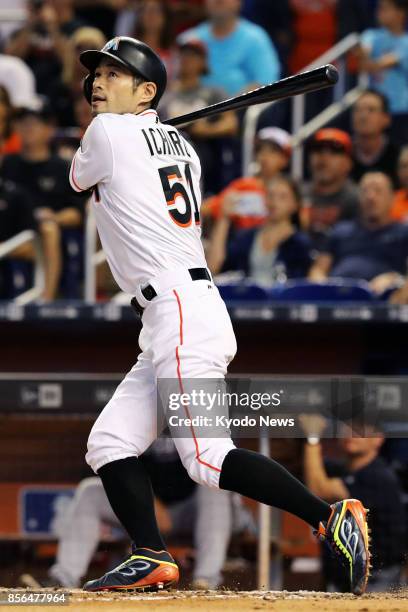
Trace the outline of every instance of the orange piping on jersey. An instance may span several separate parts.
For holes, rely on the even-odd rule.
[[[76,157],[74,156],[72,164],[72,169],[71,174],[72,180],[76,188],[81,191],[86,191],[86,190],[81,188],[78,184],[76,180],[74,175],[75,169]]]
[[[180,329],[179,333],[180,337],[180,342],[176,349],[177,373],[181,393],[184,393],[183,385],[181,375],[181,365],[179,353],[179,346],[183,346],[183,319],[181,302],[178,294],[176,290],[172,290],[175,296],[178,304],[180,323]],[[200,453],[197,439],[195,434],[194,427],[190,424],[190,428],[192,435],[196,451],[196,460],[203,465],[212,469],[218,472],[222,470],[204,461],[200,457]],[[184,406],[187,418],[191,420],[191,416],[187,406]]]

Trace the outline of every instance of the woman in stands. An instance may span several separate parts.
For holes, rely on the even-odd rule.
[[[307,237],[299,231],[299,212],[301,198],[298,186],[288,177],[281,176],[272,180],[267,186],[266,199],[267,217],[262,226],[239,232],[232,241],[228,241],[235,204],[233,199],[224,199],[220,217],[215,226],[207,258],[209,266],[214,275],[222,271],[241,270],[256,283],[266,286],[271,286],[278,281],[282,282],[292,278],[303,278],[307,275],[311,262],[310,247]]]

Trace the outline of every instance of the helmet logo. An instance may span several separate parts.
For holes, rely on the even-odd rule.
[[[102,51],[106,51],[110,50],[117,51],[121,39],[120,37],[116,37],[105,43],[107,44],[103,47]]]

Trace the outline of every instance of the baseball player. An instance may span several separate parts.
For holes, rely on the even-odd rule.
[[[139,339],[141,354],[95,422],[89,437],[86,460],[102,481],[113,510],[133,540],[132,555],[120,565],[100,578],[86,583],[85,590],[158,589],[177,583],[180,571],[166,548],[156,523],[151,485],[139,458],[158,435],[156,393],[157,379],[177,379],[182,393],[182,379],[224,379],[229,363],[236,353],[236,342],[229,315],[207,268],[200,236],[200,162],[193,148],[173,126],[162,124],[155,109],[166,86],[166,69],[150,47],[130,37],[115,37],[101,49],[82,52],[79,59],[90,72],[84,82],[84,95],[92,107],[93,119],[72,162],[70,173],[71,185],[76,191],[93,190],[92,203],[100,238],[113,275],[122,290],[135,296],[131,303],[141,315],[143,326]],[[193,426],[187,436],[174,439],[180,457],[191,478],[200,484],[232,491],[297,515],[315,528],[318,536],[332,547],[347,570],[350,590],[357,594],[364,592],[369,572],[369,544],[365,510],[360,501],[347,499],[330,505],[315,496],[278,463],[255,452],[237,448],[229,437],[198,437]]]

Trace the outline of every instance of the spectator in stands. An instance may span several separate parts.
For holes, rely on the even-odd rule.
[[[9,95],[7,89],[0,85],[0,156],[7,154],[20,152],[21,148],[21,140],[14,128],[12,119],[13,117],[14,110],[11,104]]]
[[[392,179],[395,185],[397,184],[397,165],[399,150],[386,134],[391,122],[388,107],[388,99],[380,92],[373,90],[366,90],[354,104],[352,113],[353,131],[353,167],[351,176],[357,183],[367,171],[379,171],[388,174]]]
[[[313,266],[310,273],[311,280],[318,281],[331,277],[362,279],[369,281],[373,291],[380,293],[401,282],[402,277],[406,272],[408,253],[408,226],[395,222],[392,218],[391,213],[394,195],[391,179],[380,171],[365,174],[360,183],[360,215],[357,220],[338,223],[332,230],[324,252],[320,253]]]
[[[167,0],[172,10],[175,27],[175,31],[178,33],[182,32],[196,25],[205,19],[206,15],[206,0]]]
[[[23,60],[0,53],[0,85],[6,89],[10,98],[11,104],[15,107],[26,107],[37,108],[41,105],[41,101],[36,92],[36,86],[34,74]]]
[[[309,440],[304,447],[304,471],[305,483],[312,492],[330,503],[338,499],[349,498],[358,498],[369,510],[368,521],[371,531],[372,572],[368,584],[368,591],[374,592],[383,591],[400,586],[402,577],[402,563],[405,546],[406,520],[402,491],[396,475],[378,454],[385,439],[370,423],[358,424],[356,417],[350,426],[345,427],[341,437],[338,442],[344,457],[341,461],[324,461],[322,448],[319,439],[327,425],[325,419],[319,415],[301,415],[299,419]],[[324,559],[324,571],[329,590],[347,592],[347,580],[338,573],[338,566],[334,565],[331,557],[325,549]]]
[[[301,199],[298,187],[290,178],[281,176],[274,179],[268,184],[266,197],[267,217],[262,227],[256,227],[240,233],[228,245],[228,237],[235,206],[234,199],[225,198],[221,210],[221,216],[215,226],[207,259],[209,267],[214,275],[221,271],[240,270],[256,282],[266,286],[272,286],[276,281],[283,282],[287,279],[303,277],[307,275],[311,262],[308,238],[299,231],[299,212]]]
[[[289,0],[293,15],[293,29],[295,41],[293,47],[289,60],[289,72],[293,74],[299,71],[318,57],[334,45],[336,40],[337,29],[336,8],[337,0],[316,0],[312,2],[309,0]]]
[[[68,183],[69,164],[51,152],[50,144],[54,130],[54,123],[49,111],[45,109],[38,111],[24,109],[20,112],[16,125],[22,144],[21,154],[9,155],[3,159],[2,174],[5,180],[10,180],[24,188],[30,199],[38,221],[43,242],[46,279],[45,300],[50,300],[56,297],[61,269],[61,230],[80,227],[82,223],[84,196],[78,198],[71,190]]]
[[[158,53],[166,67],[169,80],[170,82],[174,76],[175,64],[174,34],[173,32],[173,15],[170,7],[165,0],[142,0],[138,8],[136,24],[132,36],[146,43]]]
[[[151,478],[155,499],[155,512],[161,531],[170,538],[193,535],[196,551],[193,575],[193,588],[216,588],[222,581],[221,571],[225,561],[229,542],[232,532],[243,532],[246,528],[253,529],[253,520],[249,511],[243,507],[240,497],[225,491],[198,487],[188,476],[178,457],[173,441],[168,437],[157,440],[141,459]],[[60,521],[58,550],[55,564],[49,569],[47,580],[40,582],[27,573],[20,577],[20,582],[25,586],[36,588],[47,586],[78,587],[81,579],[85,575],[101,537],[101,524],[113,527],[125,539],[126,535],[111,508],[100,479],[92,476],[80,482],[66,514]]]
[[[283,73],[286,75],[289,50],[293,42],[293,16],[290,4],[290,0],[280,0],[277,2],[271,2],[268,0],[244,0],[241,15],[265,29],[274,43],[279,53],[280,59],[283,65]]]
[[[200,211],[203,219],[209,218],[218,219],[226,198],[230,199],[234,204],[234,214],[231,218],[233,229],[247,229],[263,224],[267,214],[265,203],[266,187],[269,182],[287,170],[291,155],[291,137],[289,133],[279,128],[269,127],[261,130],[257,133],[255,144],[255,164],[256,172],[255,176],[242,177],[233,181],[222,191],[218,195],[208,198],[203,204]]]
[[[114,27],[118,11],[122,9],[126,4],[126,0],[74,0],[75,2],[76,13],[85,23],[97,28],[102,31],[106,39],[109,40],[114,36]]]
[[[185,32],[180,36],[179,41],[184,42],[189,39],[199,39],[207,46],[209,54],[209,74],[203,78],[203,84],[224,88],[230,96],[257,86],[266,84],[278,79],[280,74],[280,62],[276,51],[266,32],[259,26],[239,17],[241,5],[241,0],[207,0],[207,7],[209,20]]]
[[[352,143],[349,135],[345,132],[332,128],[326,128],[318,131],[314,136],[309,146],[309,161],[311,180],[305,187],[303,195],[304,199],[304,207],[302,211],[302,222],[304,227],[309,233],[315,248],[320,249],[324,244],[328,230],[339,220],[355,218],[358,208],[358,190],[356,185],[351,181],[350,176],[352,165]]]
[[[72,0],[28,0],[27,4],[28,12],[28,18],[26,23],[23,27],[12,34],[5,47],[6,53],[23,59],[32,70],[36,80],[37,91],[43,95],[47,95],[50,87],[54,81],[60,78],[64,55],[67,53],[67,38],[82,23],[73,15]]]
[[[207,61],[207,51],[205,46],[200,40],[191,40],[180,45],[178,79],[169,86],[161,101],[159,110],[166,117],[172,117],[199,109],[205,106],[219,102],[226,98],[226,93],[218,88],[201,84],[201,77],[208,72]],[[220,162],[222,150],[223,138],[233,136],[237,133],[238,123],[235,113],[230,111],[211,118],[198,120],[185,128],[193,143],[201,161],[203,174],[203,188],[204,192],[217,188],[219,180]]]
[[[337,31],[338,39],[341,40],[350,33],[359,32],[359,33],[369,28],[375,27],[375,8],[376,0],[354,0],[350,4],[350,0],[337,0]]]
[[[93,49],[101,49],[107,41],[102,32],[96,28],[85,26],[77,29],[68,40],[67,45],[66,53],[63,60],[63,66],[61,79],[56,80],[50,88],[49,93],[50,105],[56,114],[58,125],[62,127],[71,127],[77,125],[74,109],[75,100],[79,97],[83,97],[82,89],[83,80],[88,72],[79,60],[79,56],[82,51]]]
[[[380,28],[367,30],[363,33],[361,41],[360,68],[370,74],[371,87],[378,90],[388,97],[393,118],[392,133],[392,139],[395,143],[404,144],[408,139],[408,35],[405,31],[408,11],[408,0],[380,0],[378,6],[377,17]]]
[[[0,178],[0,245],[21,232],[27,230],[35,230],[36,226],[31,205],[25,193],[10,181]],[[35,253],[32,240],[19,246],[9,253],[5,259],[0,259],[0,299],[7,299],[15,297],[17,287],[13,286],[13,276],[12,272],[13,264],[13,260],[18,260],[24,262],[30,262],[34,259]]]
[[[397,221],[408,223],[408,146],[406,146],[401,149],[398,162],[398,173],[399,183],[401,188],[396,192],[392,210],[392,218]]]
[[[205,0],[167,0],[167,4],[171,10],[172,14],[172,21],[174,25],[174,32],[179,33],[189,28],[194,26],[205,18]],[[138,17],[138,7],[141,0],[124,0],[124,5],[118,12],[115,24],[115,35],[120,36],[130,36],[134,30]]]
[[[78,148],[86,130],[92,120],[92,111],[91,107],[81,92],[74,100],[73,105],[73,114],[75,127],[57,129],[52,143],[52,147],[56,154],[71,163],[75,153]]]

